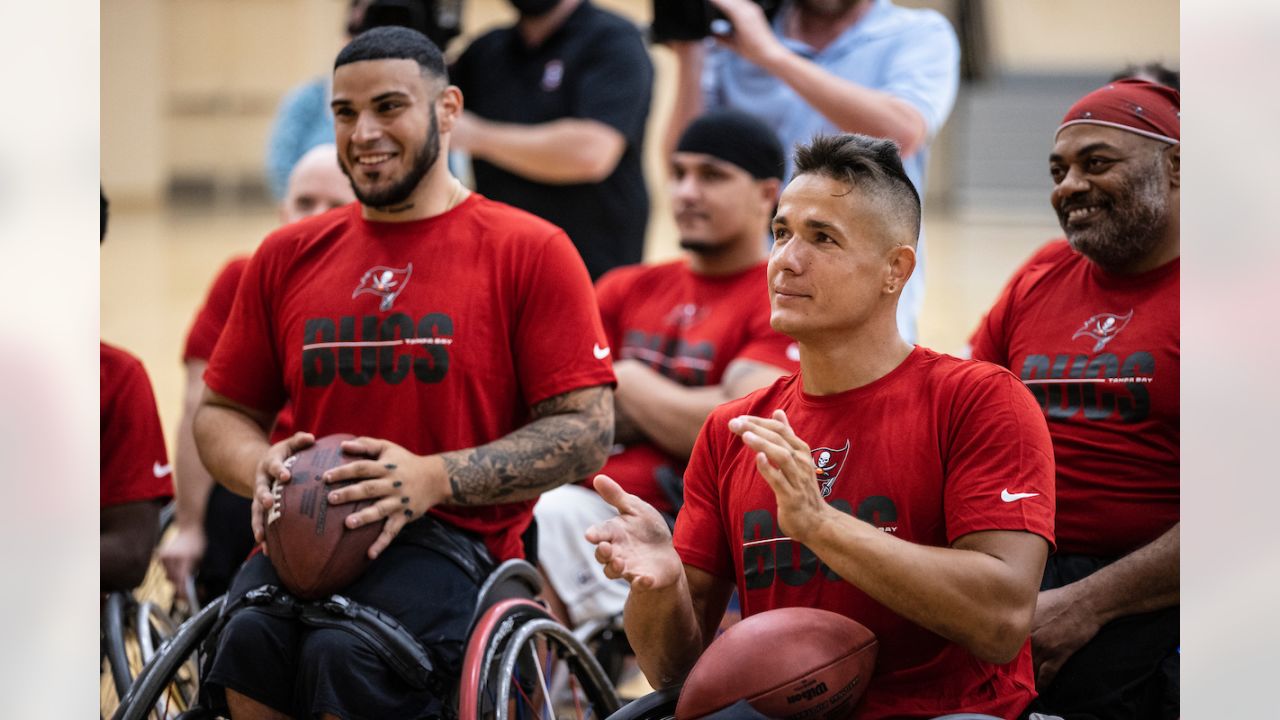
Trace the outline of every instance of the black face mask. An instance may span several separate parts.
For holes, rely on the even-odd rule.
[[[522,17],[538,17],[544,15],[554,9],[559,4],[560,0],[508,0],[511,4],[519,13]]]

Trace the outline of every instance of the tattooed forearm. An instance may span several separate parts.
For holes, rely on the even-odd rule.
[[[482,505],[531,499],[559,485],[585,478],[602,467],[613,442],[614,426],[612,389],[605,385],[572,391],[538,403],[532,410],[534,419],[527,425],[498,440],[479,447],[445,453],[442,455],[450,480],[453,504]]]

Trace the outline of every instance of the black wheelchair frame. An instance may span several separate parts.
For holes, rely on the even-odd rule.
[[[534,598],[541,589],[540,575],[524,560],[507,560],[488,576],[480,589],[463,663],[463,672],[454,697],[459,720],[507,720],[525,709],[535,714],[548,710],[557,718],[558,705],[603,718],[622,707],[614,686],[590,647],[557,621]],[[212,713],[197,702],[200,669],[203,665],[205,642],[218,620],[224,600],[220,598],[208,604],[174,632],[147,663],[122,698],[112,720],[141,720],[148,717],[189,720],[213,717]]]

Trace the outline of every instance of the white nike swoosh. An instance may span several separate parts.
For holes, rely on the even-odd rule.
[[[593,352],[595,359],[602,360],[609,356],[612,350],[608,347],[601,348],[601,347],[598,343],[593,346]]]
[[[1037,496],[1040,494],[1038,493],[1011,493],[1006,489],[1002,490],[1001,499],[1006,503]]]
[[[161,478],[170,474],[172,470],[171,464],[161,465],[157,460],[153,464],[153,473],[156,478]]]

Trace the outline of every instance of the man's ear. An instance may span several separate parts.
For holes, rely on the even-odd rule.
[[[463,96],[461,90],[452,84],[441,91],[439,98],[436,100],[440,131],[446,133],[452,131],[458,119],[461,115],[463,107]]]
[[[1175,188],[1180,188],[1180,143],[1170,146],[1165,152],[1165,161],[1167,164],[1171,186]]]
[[[766,178],[755,182],[760,194],[760,199],[770,217],[772,216],[772,211],[776,207],[781,187],[781,180],[776,178]]]
[[[883,292],[887,294],[896,294],[902,291],[915,268],[917,261],[916,249],[908,244],[898,244],[890,249],[886,257],[888,265]]]

